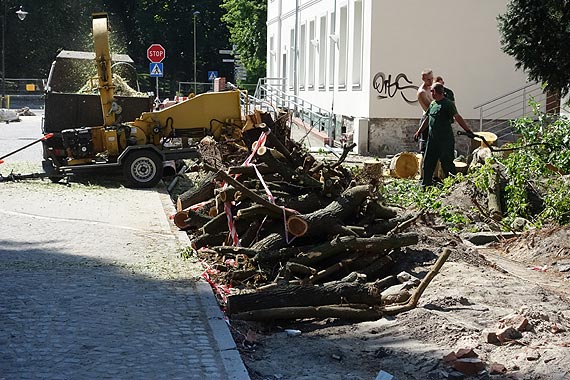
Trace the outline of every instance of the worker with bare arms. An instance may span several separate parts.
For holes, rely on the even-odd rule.
[[[423,84],[418,88],[417,95],[417,99],[421,107],[423,112],[422,117],[419,124],[421,125],[423,120],[427,117],[426,112],[430,104],[433,100],[431,93],[431,87],[433,83],[433,73],[431,69],[427,69],[421,72],[421,77]],[[427,142],[428,135],[428,131],[426,128],[421,135],[416,134],[419,139],[419,148],[422,155],[419,165],[420,169],[420,173],[423,174],[422,170],[423,166],[423,157],[425,150]]]

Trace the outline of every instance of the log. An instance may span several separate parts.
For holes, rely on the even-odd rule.
[[[259,321],[276,320],[285,320],[315,318],[323,319],[330,318],[339,318],[343,320],[358,321],[374,321],[380,319],[383,315],[375,309],[365,305],[367,307],[355,307],[355,305],[333,305],[329,306],[320,306],[314,307],[310,306],[304,307],[288,307],[258,310],[240,313],[232,315],[232,319],[237,320]]]
[[[348,145],[345,144],[343,147],[343,152],[336,162],[335,163],[331,165],[331,169],[341,165],[346,159],[348,155],[357,145],[356,143],[352,143]]]
[[[489,186],[487,195],[489,215],[494,220],[499,222],[502,218],[502,211],[500,197],[500,180],[499,169],[497,165],[493,165],[493,171],[489,175]]]
[[[341,223],[350,216],[354,216],[355,213],[369,194],[371,190],[367,184],[350,188],[343,193],[338,199],[332,202],[322,210],[318,210],[308,214],[300,215],[294,215],[288,218],[287,223],[288,229],[294,236],[309,236],[321,234],[326,236],[328,231],[332,225]]]
[[[237,189],[241,191],[243,195],[244,195],[253,201],[264,206],[265,207],[275,213],[283,213],[284,209],[286,216],[290,216],[295,214],[295,211],[287,208],[282,208],[278,206],[259,196],[250,190],[245,186],[238,181],[231,177],[225,172],[220,170],[216,173],[216,177],[235,187]]]
[[[239,247],[227,246],[218,246],[213,246],[209,249],[221,255],[230,256],[234,257],[238,255],[242,255],[247,257],[251,257],[251,258],[255,256],[257,252],[250,248]]]
[[[296,171],[288,165],[286,160],[280,160],[275,156],[282,155],[273,149],[269,148],[265,150],[258,150],[257,157],[270,168],[281,175],[286,181],[297,183],[304,186],[319,189],[322,185],[321,183],[305,173]]]
[[[186,213],[185,211],[187,217],[184,221],[184,222],[188,228],[201,228],[212,219],[209,215],[206,215],[202,213],[191,210],[186,210]]]
[[[228,175],[242,175],[250,177],[257,177],[257,175],[254,166],[234,166],[228,168]],[[272,174],[275,172],[264,164],[256,165],[257,169],[262,175],[267,174]]]
[[[375,283],[364,283],[352,282],[348,283],[340,282],[334,282],[321,286],[309,286],[295,285],[281,286],[268,289],[262,292],[249,293],[229,296],[227,300],[228,314],[231,315],[248,311],[264,309],[268,309],[284,307],[313,306],[333,305],[343,303],[353,303],[371,305],[379,305],[381,301],[380,290]]]
[[[341,237],[326,242],[310,249],[307,249],[291,260],[309,266],[313,266],[322,261],[342,253],[359,252],[366,254],[370,254],[385,255],[387,250],[415,244],[419,241],[417,233],[403,233],[389,236],[383,236],[367,238]],[[259,261],[260,253],[256,256]]]
[[[253,244],[250,248],[258,252],[261,251],[273,251],[287,246],[286,242],[282,235],[278,233],[272,233],[267,236],[261,240]]]
[[[314,284],[320,282],[325,278],[339,271],[349,265],[355,261],[359,258],[361,254],[357,253],[330,266],[309,277],[309,283]]]
[[[179,211],[186,209],[195,204],[206,201],[214,197],[215,182],[214,182],[215,174],[208,173],[196,186],[179,195],[176,202],[176,210]]]
[[[177,211],[173,219],[174,224],[180,229],[182,230],[190,228],[189,224],[185,222],[188,218],[188,211],[186,210],[180,210],[182,211]]]
[[[191,242],[191,246],[195,249],[199,249],[203,247],[207,247],[220,246],[227,240],[228,236],[228,232],[220,232],[222,233],[210,234],[204,234],[194,238]]]
[[[207,223],[202,226],[202,232],[205,234],[216,234],[222,232],[229,232],[227,215],[224,213],[219,213],[214,217],[210,219]]]
[[[449,248],[445,248],[433,267],[427,275],[422,280],[420,284],[416,289],[410,298],[407,302],[403,304],[399,304],[391,305],[380,308],[382,312],[388,315],[394,315],[403,312],[411,310],[416,307],[419,300],[421,296],[429,284],[437,274],[452,252]]]
[[[406,215],[402,215],[388,220],[378,219],[371,221],[365,225],[366,235],[368,236],[375,235],[386,234],[393,230],[397,229],[401,225],[414,216]]]
[[[394,207],[387,206],[372,199],[366,206],[366,212],[374,218],[377,219],[382,219],[386,220],[394,218],[398,215],[398,209]]]

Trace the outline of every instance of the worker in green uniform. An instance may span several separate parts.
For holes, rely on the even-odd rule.
[[[442,76],[437,76],[435,80],[435,82],[440,83],[443,85],[444,85],[444,96],[450,100],[454,102],[455,102],[454,92],[450,89],[446,87],[445,86],[444,80]]]
[[[422,187],[433,185],[433,175],[438,160],[440,160],[442,169],[445,175],[452,174],[456,174],[456,169],[453,161],[455,144],[454,137],[454,133],[451,125],[454,119],[464,129],[468,136],[473,137],[473,133],[457,110],[454,102],[446,98],[444,94],[445,90],[443,84],[436,82],[431,86],[431,94],[434,100],[430,104],[426,112],[428,116],[424,121],[416,133],[415,139],[419,137],[425,128],[429,128],[427,146],[424,154]]]

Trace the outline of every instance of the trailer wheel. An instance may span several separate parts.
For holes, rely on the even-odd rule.
[[[148,150],[135,150],[128,154],[123,165],[123,173],[127,187],[142,188],[147,188],[154,187],[159,182],[162,177],[162,161],[158,154]]]
[[[48,176],[49,180],[54,183],[57,183],[61,181],[64,177],[64,176],[60,174],[51,161],[47,160],[43,160],[42,162],[42,166],[43,170]]]

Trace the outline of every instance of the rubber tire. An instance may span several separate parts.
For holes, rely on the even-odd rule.
[[[152,151],[146,150],[134,150],[128,154],[123,165],[123,174],[127,187],[138,188],[150,188],[155,186],[162,178],[162,160],[159,155]]]
[[[45,173],[48,174],[48,177],[51,182],[56,183],[60,182],[64,177],[63,175],[59,174],[55,167],[53,165],[51,161],[47,160],[43,160],[42,163],[42,167]]]

